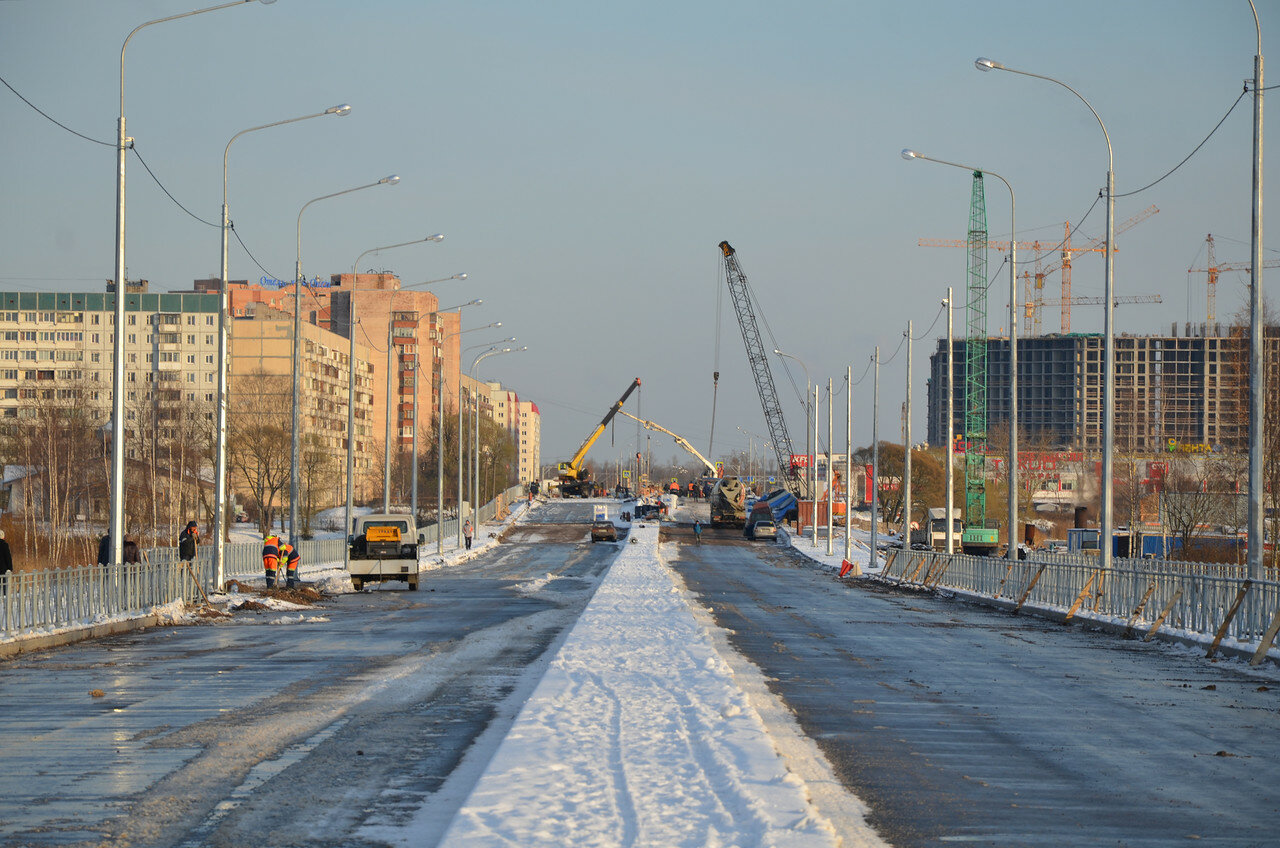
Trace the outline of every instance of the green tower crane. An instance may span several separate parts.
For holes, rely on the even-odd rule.
[[[998,525],[986,521],[985,464],[988,414],[987,403],[987,283],[987,260],[988,238],[983,177],[982,172],[976,170],[973,174],[967,244],[968,266],[966,320],[964,431],[967,444],[965,454],[965,518],[961,544],[964,552],[986,555],[994,552],[998,544]]]

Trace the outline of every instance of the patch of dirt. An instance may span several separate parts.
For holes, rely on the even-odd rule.
[[[538,524],[526,523],[510,527],[504,535],[503,541],[533,543],[551,543],[574,544],[588,540],[590,524]]]

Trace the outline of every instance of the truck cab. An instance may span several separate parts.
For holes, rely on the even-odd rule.
[[[383,514],[361,516],[354,519],[351,533],[348,538],[349,552],[349,572],[354,590],[360,591],[365,583],[394,580],[407,582],[409,590],[417,590],[419,582],[418,565],[418,547],[425,544],[425,536],[418,533],[413,516],[405,514]]]

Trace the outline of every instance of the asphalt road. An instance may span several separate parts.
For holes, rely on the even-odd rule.
[[[464,564],[425,574],[420,592],[382,591],[340,596],[306,612],[240,613],[231,624],[157,628],[0,661],[0,845],[235,846],[383,844],[360,836],[370,827],[403,825],[427,804],[444,823],[463,797],[447,790],[477,740],[501,737],[540,674],[539,666],[588,601],[617,549],[588,543],[589,505],[567,504],[543,507],[539,525],[522,525],[505,544]]]
[[[793,710],[803,731],[822,748],[840,779],[871,807],[871,823],[894,846],[933,846],[954,843],[994,846],[1272,846],[1280,844],[1280,694],[1275,673],[1255,674],[1237,662],[1210,663],[1191,653],[916,594],[899,594],[862,581],[841,582],[786,547],[743,541],[737,532],[708,533],[698,548],[686,528],[664,528],[665,538],[686,542],[671,563],[725,629],[733,645],[762,670],[772,690]]]

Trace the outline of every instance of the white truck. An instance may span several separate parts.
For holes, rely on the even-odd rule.
[[[349,552],[349,573],[354,590],[360,591],[365,583],[394,580],[407,582],[409,590],[417,590],[419,584],[418,547],[425,544],[425,536],[418,533],[412,516],[405,514],[371,514],[354,518],[351,534],[348,538]]]
[[[947,510],[941,507],[928,508],[928,524],[925,530],[927,538],[921,540],[928,544],[930,548],[936,551],[945,551],[947,521],[946,520]],[[963,525],[961,518],[961,511],[957,508],[953,508],[952,512],[953,532],[953,543],[956,550],[960,550]],[[913,541],[916,541],[915,537],[920,531],[913,532]]]

